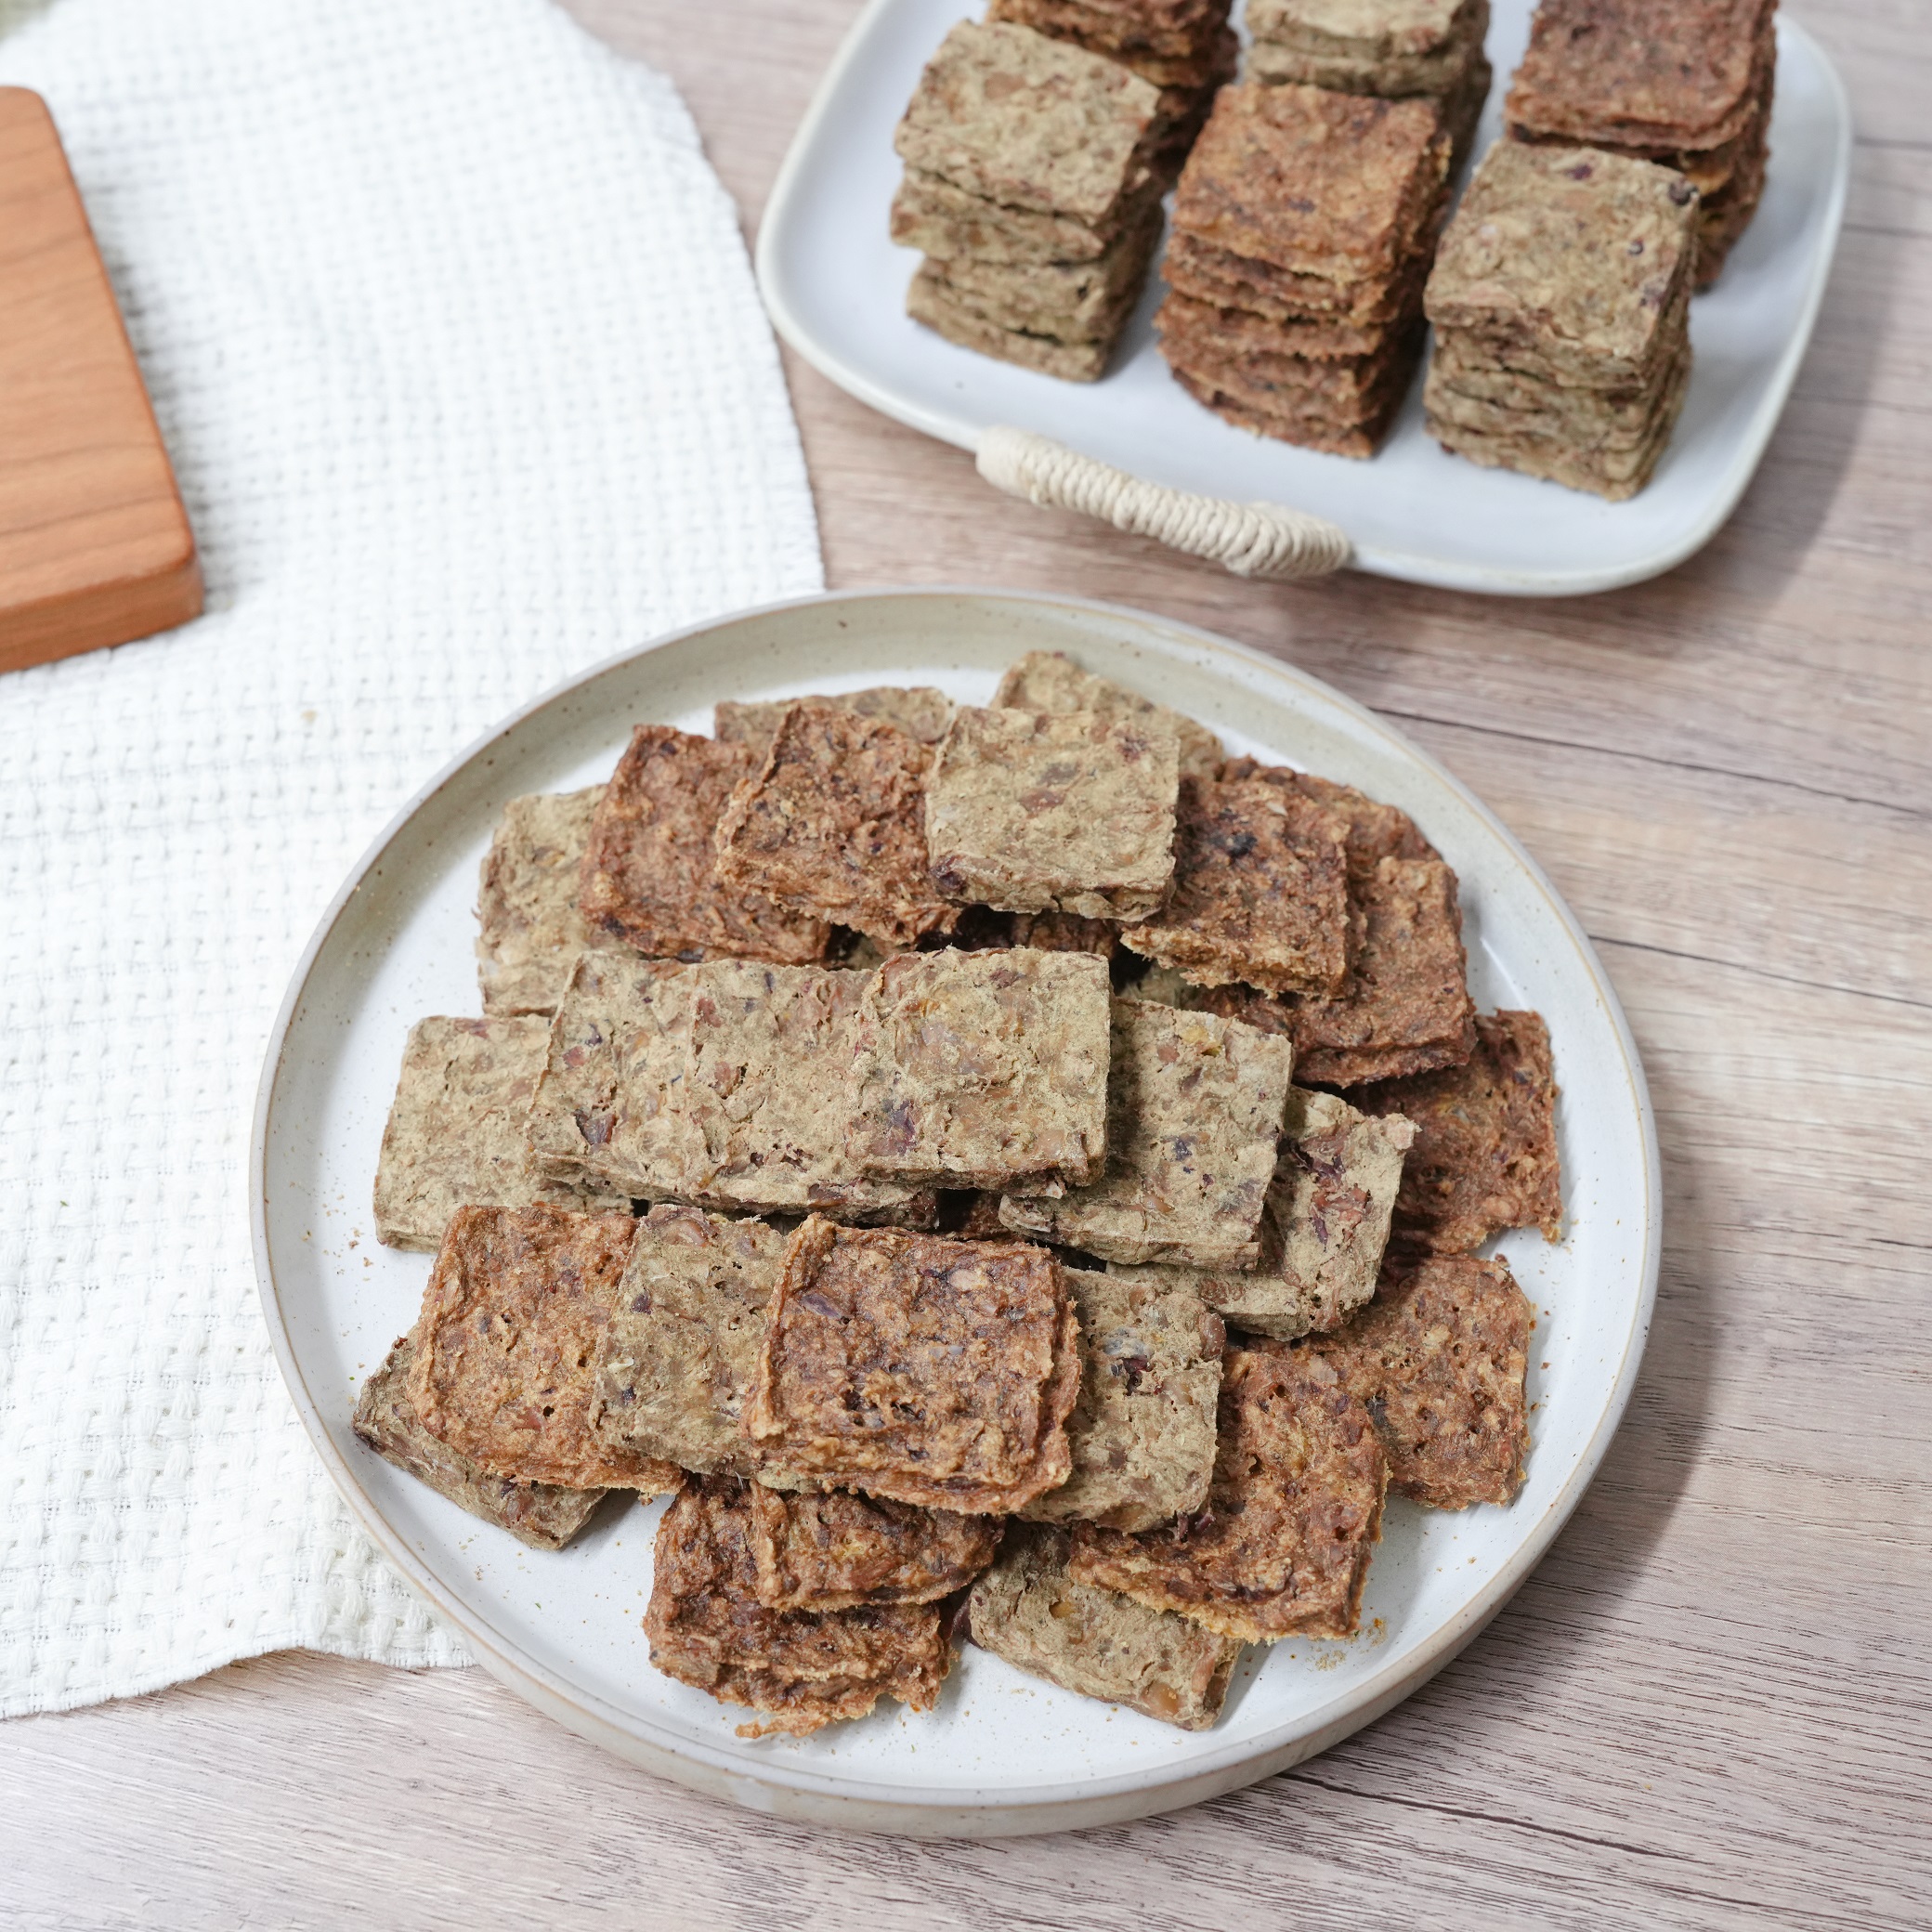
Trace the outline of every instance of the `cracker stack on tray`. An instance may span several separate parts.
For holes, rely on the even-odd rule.
[[[1697,287],[1712,284],[1756,211],[1764,185],[1776,62],[1775,0],[1543,0],[1533,20],[1529,48],[1511,83],[1505,111],[1511,138],[1533,143],[1594,146],[1621,155],[1664,163],[1686,176],[1701,194]]]
[[[1429,431],[1444,448],[1486,466],[1507,467],[1617,501],[1636,495],[1653,475],[1681,408],[1691,365],[1687,306],[1699,255],[1697,192],[1681,175],[1651,163],[1589,149],[1559,149],[1502,142],[1483,159],[1444,237],[1427,290],[1427,309],[1438,335],[1424,397]]]
[[[1469,150],[1493,76],[1483,50],[1489,21],[1488,0],[1252,0],[1246,16],[1251,38],[1246,78],[1270,84],[1303,85],[1392,98],[1425,97],[1438,101],[1455,150],[1455,166]]]
[[[893,240],[925,254],[907,295],[908,314],[964,347],[1063,379],[1091,382],[1103,373],[1142,289],[1162,225],[1157,154],[1167,138],[1162,89],[1109,58],[1009,21],[955,25],[924,71],[894,140],[907,169],[890,217]]]
[[[1370,457],[1402,403],[1422,347],[1421,294],[1446,201],[1452,141],[1433,99],[1390,100],[1300,85],[1247,85],[1223,89],[1180,180],[1165,270],[1170,291],[1155,320],[1163,353],[1184,389],[1238,426],[1325,451]]]

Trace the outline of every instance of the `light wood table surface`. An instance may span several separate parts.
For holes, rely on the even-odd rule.
[[[1759,475],[1732,521],[1703,554],[1662,581],[1586,601],[1497,602],[1346,576],[1312,588],[1260,587],[988,491],[963,455],[876,417],[790,361],[834,587],[956,581],[1038,587],[1132,603],[1227,633],[1305,667],[1390,716],[1478,790],[1527,842],[1593,933],[1630,1013],[1659,1112],[1667,1205],[1658,1317],[1632,1407],[1594,1488],[1534,1578],[1464,1656],[1384,1720],[1299,1770],[1183,1814],[1074,1837],[926,1846],[774,1825],[636,1773],[543,1720],[477,1671],[408,1675],[303,1657],[268,1658],[148,1699],[0,1728],[0,1925],[32,1927],[397,1926],[1038,1927],[1925,1926],[1932,1924],[1932,54],[1924,0],[1848,0],[1801,9],[1848,82],[1860,135],[1849,217],[1811,354]],[[675,77],[751,228],[788,138],[857,0],[572,0],[588,25]]]

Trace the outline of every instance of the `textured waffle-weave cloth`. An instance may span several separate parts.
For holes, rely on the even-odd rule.
[[[816,527],[795,426],[734,214],[672,85],[602,47],[542,0],[67,0],[43,10],[0,2],[0,82],[36,87],[51,104],[122,304],[203,553],[208,612],[172,635],[0,678],[0,1714],[55,1709],[155,1689],[239,1658],[294,1645],[410,1666],[465,1662],[463,1652],[359,1535],[293,1416],[256,1303],[243,1176],[251,1102],[274,1011],[309,931],[353,859],[405,796],[490,721],[573,671],[681,622],[821,586]]]

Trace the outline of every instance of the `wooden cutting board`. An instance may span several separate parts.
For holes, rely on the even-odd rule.
[[[28,89],[0,88],[0,672],[133,640],[184,622],[202,609],[202,577],[190,528],[115,299],[46,104]]]

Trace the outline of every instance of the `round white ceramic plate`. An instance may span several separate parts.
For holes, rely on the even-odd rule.
[[[1614,993],[1577,923],[1510,834],[1466,789],[1369,712],[1302,672],[1209,634],[1130,610],[1014,593],[920,591],[828,596],[749,613],[677,634],[580,676],[511,719],[433,779],[380,837],[331,906],[293,979],[263,1074],[253,1141],[252,1208],[262,1298],[279,1356],[302,1418],[349,1505],[372,1539],[501,1678],[565,1724],[647,1769],[778,1815],[866,1828],[978,1835],[1091,1825],[1168,1808],[1247,1783],[1322,1750],[1401,1700],[1467,1643],[1526,1576],[1578,1500],[1606,1448],[1638,1371],[1659,1261],[1657,1154],[1642,1074]],[[1560,1247],[1520,1233],[1500,1244],[1538,1312],[1529,1370],[1534,1440],[1525,1488],[1514,1505],[1445,1515],[1390,1499],[1358,1638],[1250,1650],[1217,1728],[1195,1735],[1053,1689],[968,1647],[933,1714],[912,1717],[896,1704],[806,1740],[740,1741],[736,1712],[653,1671],[642,1630],[656,1509],[613,1510],[567,1552],[539,1553],[468,1516],[363,1448],[349,1428],[356,1390],[415,1315],[431,1261],[375,1245],[369,1202],[378,1147],[408,1025],[422,1014],[478,1012],[472,948],[476,868],[507,798],[606,777],[636,720],[708,732],[714,700],[921,682],[983,703],[1009,661],[1033,648],[1056,648],[1212,725],[1232,748],[1344,779],[1410,812],[1460,875],[1473,990],[1483,1006],[1534,1006],[1549,1021],[1558,1076],[1567,1232]]]

